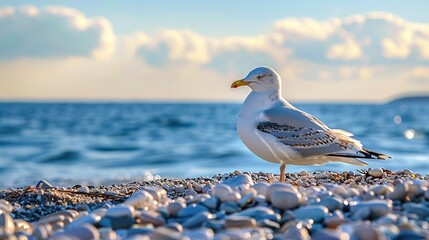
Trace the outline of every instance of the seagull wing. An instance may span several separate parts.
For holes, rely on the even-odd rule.
[[[269,109],[263,112],[262,121],[257,125],[257,129],[262,132],[272,135],[281,143],[297,152],[304,158],[308,158],[321,156],[352,158],[349,160],[361,166],[363,162],[353,158],[378,158],[382,159],[382,156],[374,152],[364,149],[359,141],[350,137],[350,133],[342,130],[334,130],[330,129],[321,121],[309,114],[292,107],[284,106],[280,108]]]

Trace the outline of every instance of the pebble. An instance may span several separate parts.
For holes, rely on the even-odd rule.
[[[213,190],[213,195],[218,198],[221,199],[228,194],[232,193],[232,190],[230,186],[223,184],[219,184],[218,186],[217,184]]]
[[[13,210],[13,206],[7,201],[3,199],[0,199],[0,210],[6,213],[11,213]]]
[[[245,174],[241,174],[230,178],[224,182],[224,184],[229,186],[232,188],[237,187],[241,185],[247,185],[251,186],[254,184],[252,179],[249,175]]]
[[[168,205],[167,210],[170,215],[175,216],[176,216],[179,211],[186,207],[186,204],[182,202],[174,201],[176,202],[172,202]]]
[[[372,201],[360,202],[351,206],[351,211],[352,215],[355,215],[357,211],[360,211],[360,209],[368,209],[369,211],[369,217],[373,218],[377,218],[385,215],[392,211],[392,201],[390,200],[370,200]]]
[[[271,194],[271,202],[273,206],[282,210],[292,209],[295,208],[299,205],[301,197],[301,194],[288,190],[281,189],[277,190],[274,190]]]
[[[256,226],[256,222],[254,218],[249,217],[245,216],[230,216],[225,219],[225,227],[228,228],[237,228],[250,227],[254,227]]]
[[[180,210],[177,214],[178,217],[180,217],[184,218],[193,216],[198,213],[200,212],[204,212],[208,210],[207,208],[201,205],[193,204],[192,204]]]
[[[141,222],[139,223],[148,223],[152,224],[156,227],[161,226],[165,224],[165,220],[159,213],[152,211],[141,211],[141,212],[137,214],[136,218]]]
[[[311,219],[315,222],[317,222],[322,221],[329,211],[325,206],[317,205],[313,206],[307,206],[296,209],[293,213],[295,219]]]
[[[369,170],[368,173],[371,177],[372,176],[378,178],[382,176],[384,172],[382,168],[376,168]]]
[[[15,230],[15,224],[13,218],[8,214],[10,213],[0,213],[0,229],[2,229],[7,235],[12,234]]]
[[[204,212],[200,212],[189,218],[182,224],[184,228],[193,228],[200,227],[214,217],[213,216],[210,212],[205,211]]]

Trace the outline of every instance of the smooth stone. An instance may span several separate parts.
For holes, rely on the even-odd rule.
[[[48,224],[38,225],[34,230],[33,235],[36,239],[46,239],[50,236],[52,231],[52,227]]]
[[[233,191],[235,192],[229,193],[227,194],[222,197],[221,200],[223,202],[237,202],[240,198],[241,200],[241,196],[240,193]]]
[[[213,195],[218,198],[221,199],[225,196],[230,193],[232,193],[232,190],[230,186],[223,184],[218,184],[220,185],[216,185],[213,190]]]
[[[313,219],[315,223],[316,222],[322,221],[326,215],[329,211],[325,206],[315,205],[317,206],[307,206],[296,209],[293,213],[295,219]]]
[[[135,212],[134,207],[126,205],[116,205],[116,206],[109,209],[107,211],[105,215],[107,217],[117,218],[118,217],[133,217],[135,216]]]
[[[292,191],[283,189],[277,189],[279,190],[274,190],[271,194],[271,204],[275,207],[279,209],[284,210],[296,208],[299,204],[300,203],[301,195],[300,193],[296,193]]]
[[[174,201],[176,202],[172,202],[167,206],[167,210],[170,215],[175,216],[176,216],[178,212],[182,209],[186,207],[186,204],[182,202]]]
[[[234,202],[223,202],[220,206],[219,210],[226,212],[228,214],[234,213],[239,211],[240,208],[238,204]]]
[[[202,205],[192,204],[180,210],[177,214],[177,216],[181,218],[185,218],[193,216],[198,213],[208,211],[208,209]]]
[[[340,185],[333,186],[335,187],[331,189],[332,193],[336,194],[344,198],[346,198],[350,195],[350,191],[345,187]]]
[[[100,239],[107,240],[114,240],[118,239],[118,237],[116,233],[116,232],[109,228],[101,228],[98,230],[100,235]]]
[[[405,200],[406,197],[408,193],[409,187],[408,183],[406,182],[404,183],[400,183],[395,186],[394,191],[388,194],[387,193],[387,198],[394,200],[398,200],[401,201]]]
[[[76,218],[76,219],[67,226],[67,228],[73,228],[82,225],[86,224],[90,224],[94,225],[100,221],[101,219],[101,217],[97,215],[93,214],[88,214],[90,215],[85,215],[81,217]]]
[[[357,209],[353,212],[351,214],[352,219],[357,220],[364,220],[369,218],[371,214],[371,209],[368,207],[364,207],[366,208],[359,208]]]
[[[13,233],[15,230],[15,224],[13,219],[10,215],[9,213],[1,213],[0,216],[0,228],[2,228],[5,234],[6,233],[8,235]]]
[[[225,225],[223,225],[227,228],[235,228],[252,227],[256,227],[256,223],[255,219],[247,216],[237,216],[231,215],[233,216],[227,216],[229,217],[225,218]]]
[[[186,189],[184,193],[186,197],[187,196],[197,196],[198,194],[195,190],[191,189]]]
[[[232,188],[237,187],[241,185],[248,185],[252,186],[254,184],[252,179],[251,176],[250,176],[246,174],[241,174],[230,178],[225,181],[224,184],[229,186]]]
[[[334,229],[341,225],[342,224],[351,222],[347,219],[336,217],[328,217],[326,218],[325,219],[325,224],[327,228],[331,228]]]
[[[45,180],[41,180],[36,184],[36,188],[41,189],[47,189],[55,187],[47,181]]]
[[[208,228],[200,228],[202,229],[190,230],[186,230],[183,234],[191,239],[213,239],[214,237],[214,233],[212,229]]]
[[[414,174],[413,171],[409,169],[405,169],[404,171],[403,169],[403,174],[408,175]]]
[[[218,203],[218,201],[216,197],[209,197],[211,198],[207,198],[202,201],[202,204],[210,209],[217,209]]]
[[[271,198],[272,192],[274,192],[276,190],[283,190],[290,191],[298,193],[298,192],[292,185],[279,182],[277,182],[268,187],[268,188],[266,192],[265,196],[268,202],[271,202]]]
[[[6,213],[11,213],[13,211],[13,207],[7,200],[1,199],[0,200],[0,210],[4,211]]]
[[[361,226],[355,228],[352,235],[353,237],[353,239],[360,240],[369,240],[367,239],[376,240],[387,240],[387,239],[383,233],[379,230],[378,229],[366,226]]]
[[[260,221],[259,220],[257,224],[261,227],[264,227],[269,228],[275,230],[280,228],[280,224],[276,222],[269,219],[264,219]]]
[[[343,200],[338,197],[334,196],[332,197],[328,197],[321,200],[319,204],[324,206],[327,207],[330,212],[332,212],[336,210],[342,210],[344,206],[343,201],[345,200]]]
[[[347,233],[339,230],[335,230],[326,229],[319,231],[314,234],[312,234],[311,239],[312,240],[348,240],[350,239],[350,235]]]
[[[369,175],[374,177],[377,178],[378,178],[382,176],[384,172],[382,168],[375,168],[368,171],[368,173]]]
[[[274,212],[271,208],[260,206],[256,206],[258,207],[250,208],[246,209],[240,212],[233,214],[236,216],[247,216],[252,218],[256,218],[262,215],[274,214]]]
[[[193,228],[200,227],[208,221],[213,218],[213,215],[211,213],[207,212],[199,212],[190,218],[185,221],[182,225],[185,228]]]
[[[31,226],[27,221],[20,219],[16,219],[14,220],[15,224],[15,231],[19,231],[24,232],[28,234],[32,234],[33,230]]]
[[[100,235],[98,230],[97,229],[97,228],[90,224],[86,224],[70,229],[66,230],[64,233],[67,235],[75,237],[79,239],[93,239],[95,240],[100,239]]]
[[[189,240],[190,238],[186,236],[184,236],[180,233],[172,230],[168,228],[162,227],[160,227],[151,233],[150,238],[152,240]]]
[[[406,212],[412,214],[416,214],[421,217],[424,218],[429,217],[429,208],[424,206],[421,204],[413,204],[405,207],[404,208]]]
[[[160,226],[165,224],[165,220],[159,213],[151,211],[142,211],[136,215],[137,219],[141,222],[139,223],[148,223],[152,224],[156,227]]]
[[[352,214],[358,210],[362,208],[368,208],[370,211],[370,218],[377,218],[385,215],[392,211],[393,205],[392,201],[390,200],[373,200],[364,202],[359,202],[355,205],[352,205],[350,210]]]
[[[287,228],[282,237],[282,239],[305,240],[310,240],[311,238],[309,234],[307,229],[302,227],[301,225],[292,225]]]
[[[409,230],[402,230],[392,239],[397,240],[427,240],[428,238],[428,236],[424,234],[417,232]]]
[[[130,236],[127,235],[126,240],[151,240],[151,238],[149,236],[141,234],[134,234]],[[122,238],[118,238],[116,239],[120,239]]]
[[[270,185],[268,183],[264,182],[259,182],[254,185],[253,184],[253,188],[257,191],[257,194],[262,195],[264,195],[265,196],[268,189]]]
[[[79,191],[79,192],[84,193],[89,193],[90,191],[90,189],[86,186],[82,186],[80,190]]]
[[[153,204],[153,197],[149,192],[145,191],[140,191],[136,192],[127,199],[124,203],[124,205],[127,205],[132,206],[136,208],[142,208],[150,206]]]
[[[375,194],[379,196],[382,195],[384,196],[394,191],[393,187],[392,187],[388,185],[378,185],[380,186],[375,186],[372,190],[374,193]]]
[[[128,228],[134,224],[136,223],[134,217],[128,216],[121,216],[117,217],[107,217],[110,221],[112,228],[116,230],[117,229],[121,229]]]
[[[163,226],[165,227],[178,232],[183,232],[183,226],[179,223],[175,222],[171,222]]]
[[[240,200],[239,199],[237,203],[242,207],[243,207],[249,204],[253,201],[254,198],[256,193],[252,192],[242,196]]]
[[[211,184],[208,183],[204,185],[202,189],[202,193],[207,193],[213,189],[215,187]]]
[[[147,235],[151,234],[154,230],[153,226],[149,225],[146,227],[147,226],[143,226],[135,225],[130,228],[126,229],[124,229],[126,232],[127,237],[133,235]],[[119,230],[115,231],[117,232],[121,231]]]
[[[156,187],[143,187],[142,190],[145,191],[146,191],[152,195],[153,199],[159,202],[162,199],[167,197],[167,193],[164,189]]]

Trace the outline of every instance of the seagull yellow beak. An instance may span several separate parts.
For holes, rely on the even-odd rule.
[[[237,88],[241,86],[245,86],[249,84],[251,82],[247,82],[242,79],[240,80],[235,81],[231,84],[231,88]]]

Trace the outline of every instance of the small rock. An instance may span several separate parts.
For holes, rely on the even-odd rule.
[[[292,225],[287,228],[282,237],[282,239],[286,239],[303,240],[309,240],[311,239],[307,229],[302,227],[302,225],[298,224],[296,225]]]
[[[136,192],[127,199],[124,203],[125,205],[129,205],[134,207],[135,208],[143,208],[152,205],[154,200],[152,195],[146,191],[139,191],[137,192]]]
[[[273,206],[282,210],[292,209],[297,207],[299,205],[301,197],[301,194],[289,190],[279,189],[280,190],[276,190],[271,193],[271,202]]]
[[[253,184],[253,188],[257,191],[257,194],[262,195],[264,195],[265,197],[268,188],[269,188],[270,185],[268,183],[264,182],[259,182],[254,185]]]
[[[183,218],[187,218],[199,213],[199,212],[203,212],[208,211],[208,209],[202,205],[192,204],[180,210],[177,214],[177,216]]]
[[[387,239],[381,231],[375,228],[364,226],[359,226],[354,229],[352,236],[355,237],[352,239],[361,240],[369,240],[367,239],[376,240],[387,240]]]
[[[326,215],[329,211],[328,210],[325,206],[315,205],[317,206],[307,206],[296,209],[293,213],[295,219],[313,219],[315,223],[316,222],[322,221]]]
[[[193,228],[200,227],[208,221],[213,218],[213,215],[210,213],[206,211],[202,212],[200,212],[188,219],[182,224],[184,228]]]
[[[159,213],[151,211],[143,211],[138,214],[137,215],[137,219],[139,219],[141,223],[150,223],[154,225],[156,227],[161,226],[165,224],[165,220]]]
[[[265,196],[267,200],[267,201],[271,202],[271,194],[276,190],[283,190],[290,191],[298,193],[297,191],[292,185],[279,182],[277,182],[268,187],[268,188],[266,192]]]
[[[0,210],[1,210],[0,212],[3,211],[6,213],[11,213],[13,209],[13,207],[7,200],[1,199],[0,200]]]
[[[256,226],[256,222],[253,218],[245,216],[228,216],[225,220],[225,227],[228,228],[239,228],[250,227],[254,227]]]
[[[223,184],[219,184],[218,186],[217,184],[213,190],[213,195],[218,198],[221,199],[230,193],[232,193],[232,190],[230,186],[228,185]]]
[[[191,239],[213,239],[214,237],[214,233],[212,229],[208,228],[199,228],[201,229],[192,230],[188,230],[184,232],[184,235],[190,238]]]
[[[372,201],[363,202],[359,202],[355,205],[351,205],[351,213],[354,215],[355,212],[362,208],[368,208],[370,212],[370,213],[369,217],[373,218],[377,218],[385,215],[392,211],[392,201],[388,200],[370,200]]]
[[[343,203],[344,199],[343,201],[340,197],[326,197],[320,201],[320,204],[323,205],[328,208],[329,211],[332,212],[336,210],[343,210],[344,205]]]
[[[368,173],[369,175],[374,177],[377,178],[381,177],[383,173],[384,172],[382,168],[375,168],[368,171]]]
[[[252,218],[256,218],[262,215],[265,215],[274,214],[274,212],[271,208],[259,206],[255,207],[246,209],[240,212],[233,214],[236,216],[247,216]]]
[[[393,200],[397,200],[401,201],[405,200],[406,197],[408,193],[409,187],[407,182],[403,183],[400,183],[395,186],[394,191],[388,194],[387,193],[387,198],[389,198]]]
[[[96,240],[100,239],[100,235],[97,229],[93,225],[89,224],[85,224],[71,229],[66,230],[64,233],[66,235],[80,239],[92,239]]]
[[[90,191],[88,187],[86,186],[82,186],[80,190],[79,191],[79,192],[84,193],[89,193]]]
[[[175,216],[176,216],[178,212],[182,209],[186,207],[186,204],[182,202],[177,202],[177,201],[175,202],[171,202],[167,207],[167,209],[170,215]]]
[[[0,213],[0,228],[3,229],[4,233],[8,234],[6,235],[12,234],[15,230],[15,224],[13,218],[8,214],[10,213]]]
[[[224,184],[229,186],[232,188],[237,187],[241,185],[247,185],[251,186],[254,184],[252,179],[249,175],[245,174],[241,174],[230,178],[224,182]]]
[[[168,228],[162,227],[160,227],[151,233],[150,238],[152,240],[189,240],[189,238],[185,236],[184,236],[180,233],[175,231]]]
[[[109,209],[108,209],[105,215],[107,217],[133,217],[135,216],[135,212],[133,207],[126,205],[118,205]]]

